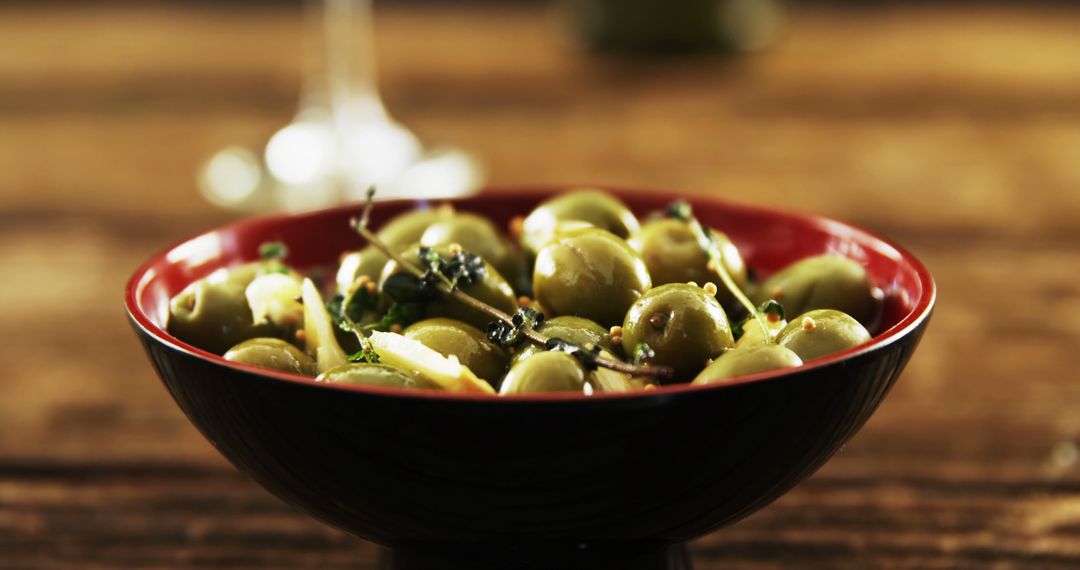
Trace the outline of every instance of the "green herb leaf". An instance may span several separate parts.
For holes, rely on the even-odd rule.
[[[597,359],[601,351],[601,347],[591,343],[585,346],[580,346],[569,342],[562,339],[553,337],[546,342],[546,348],[551,351],[555,351],[564,352],[574,357],[582,364],[585,369],[590,371],[598,369]]]
[[[401,303],[397,302],[392,305],[384,316],[379,321],[363,326],[364,331],[377,330],[386,331],[395,325],[399,325],[403,328],[425,318],[426,308],[425,303]]]
[[[267,261],[276,260],[284,260],[288,255],[288,248],[283,242],[263,242],[259,248],[259,254],[260,258]]]
[[[683,200],[678,200],[668,205],[665,210],[666,215],[671,218],[687,221],[693,216],[692,206],[687,202]]]
[[[420,278],[410,273],[402,271],[392,274],[383,282],[382,287],[385,294],[398,303],[426,303],[441,297],[441,293],[435,288]]]
[[[771,299],[761,304],[757,309],[758,312],[764,315],[776,315],[780,321],[786,319],[784,309],[782,304],[778,301]]]
[[[735,323],[731,325],[731,329],[734,341],[738,341],[742,337],[745,331],[745,326],[746,322],[750,320],[749,316],[748,318]]]
[[[428,265],[423,280],[429,286],[436,286],[441,281],[440,276],[450,282],[452,289],[462,285],[469,285],[481,282],[486,275],[487,269],[483,259],[477,255],[467,252],[462,252],[446,258],[431,248],[421,247],[419,251],[419,257]]]
[[[528,328],[536,329],[544,322],[544,314],[530,307],[522,307],[517,310],[509,323],[501,320],[492,321],[487,328],[487,337],[492,341],[504,347],[516,346],[524,337],[523,329]]]
[[[646,342],[639,342],[633,349],[631,353],[632,363],[639,365],[649,361],[657,357],[655,352]]]
[[[361,350],[346,357],[349,362],[356,362],[379,363],[379,355],[374,349],[369,340],[365,338],[362,344]]]

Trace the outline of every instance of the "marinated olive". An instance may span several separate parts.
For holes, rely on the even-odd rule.
[[[640,254],[648,269],[654,286],[672,283],[694,282],[701,284],[708,282],[722,283],[716,272],[707,267],[709,259],[686,222],[675,219],[662,219],[647,222],[629,242]],[[740,288],[746,285],[746,267],[738,250],[726,235],[716,230],[710,230],[721,251],[724,268]],[[726,306],[735,300],[733,295],[721,285],[718,289],[717,298]]]
[[[869,332],[857,321],[849,315],[835,310],[823,309],[808,312],[792,320],[776,337],[776,343],[787,347],[805,361],[835,353],[861,344],[871,339]]]
[[[458,213],[452,216],[437,221],[430,225],[419,239],[420,245],[431,247],[458,244],[466,251],[478,255],[488,261],[503,275],[510,275],[515,267],[510,247],[491,221],[484,217],[473,213]]]
[[[513,366],[503,379],[500,391],[500,395],[563,391],[584,392],[586,385],[586,371],[578,360],[564,352],[542,351],[535,354]]]
[[[263,368],[298,374],[306,376],[316,376],[316,364],[306,353],[289,343],[277,338],[253,338],[240,343],[231,348],[224,354],[224,358],[230,361],[247,364]]]
[[[338,293],[347,294],[359,277],[364,276],[370,277],[374,282],[378,280],[388,260],[387,256],[380,250],[371,245],[360,250],[351,252],[342,256],[336,278]]]
[[[440,207],[413,210],[399,215],[385,223],[376,233],[377,237],[384,243],[394,249],[403,249],[418,242],[429,226],[438,221],[454,216],[454,209],[449,206],[438,206]]]
[[[716,299],[699,287],[679,283],[663,285],[650,290],[631,306],[625,317],[622,334],[623,345],[628,351],[640,343],[646,343],[656,354],[651,363],[674,368],[674,381],[688,381],[704,368],[708,359],[716,357],[725,349],[735,345],[726,314]]]
[[[755,302],[760,303],[772,298],[781,302],[788,315],[794,315],[817,309],[832,309],[845,312],[866,326],[872,322],[877,311],[878,303],[865,268],[857,262],[838,255],[823,255],[803,259],[788,266],[762,283],[755,297]]]
[[[637,389],[632,380],[629,374],[602,367],[587,373],[586,381],[592,388],[594,392],[627,392]],[[604,349],[600,355],[609,359],[617,360],[617,357]]]
[[[318,376],[315,380],[323,382],[398,388],[411,388],[422,389],[427,388],[417,382],[409,375],[393,367],[376,363],[348,363],[329,369]]]
[[[578,190],[557,196],[542,203],[525,218],[522,227],[522,244],[531,252],[537,252],[552,238],[560,221],[581,221],[610,232],[621,238],[626,239],[639,230],[639,223],[631,211],[619,200],[610,194],[597,190]]]
[[[733,377],[779,369],[796,367],[802,364],[801,358],[791,350],[778,344],[767,343],[742,346],[726,351],[696,376],[691,384],[697,385],[717,383],[722,383]]]
[[[579,346],[597,345],[608,351],[614,350],[608,330],[593,321],[584,318],[569,316],[561,316],[547,320],[537,328],[539,332],[550,338],[558,338]],[[544,349],[533,344],[524,343],[515,353],[511,361],[511,365],[515,364]]]
[[[545,246],[538,253],[534,268],[533,289],[537,300],[556,315],[570,315],[584,317],[608,327],[620,324],[627,310],[652,284],[646,268],[640,257],[625,241],[611,233],[600,229],[589,228],[576,231],[559,238]]]
[[[304,309],[303,305],[299,300],[301,296],[301,279],[296,275],[284,273],[268,273],[257,277],[245,288],[245,296],[252,313],[253,321],[258,324],[269,323],[284,332],[294,331],[302,324]]]
[[[434,318],[415,323],[406,328],[402,333],[406,337],[416,340],[445,356],[455,355],[462,365],[466,366],[482,379],[495,386],[506,370],[509,358],[505,350],[487,339],[484,333],[472,326],[457,320],[442,318]]]
[[[256,277],[268,273],[272,269],[278,270],[281,265],[275,262],[261,261],[255,261],[231,267],[219,269],[206,277],[206,281],[213,284],[228,283],[239,285],[245,287],[251,283]]]
[[[268,324],[255,325],[246,296],[244,285],[228,281],[215,283],[199,280],[189,285],[170,301],[170,312],[167,324],[168,331],[181,340],[217,354],[222,354],[233,346],[249,338],[273,336],[274,328]]]
[[[476,283],[463,285],[460,287],[463,292],[506,313],[513,314],[519,306],[513,290],[497,270],[485,260],[486,271],[482,280]],[[427,304],[426,313],[428,318],[443,317],[463,321],[483,330],[492,319],[484,312],[470,307],[451,297],[447,297]],[[422,266],[419,254],[419,246],[413,246],[402,252],[402,258],[418,266]],[[380,280],[381,289],[388,278],[395,273],[403,271],[392,259],[385,267]],[[443,247],[432,248],[445,256],[450,256],[449,250]]]

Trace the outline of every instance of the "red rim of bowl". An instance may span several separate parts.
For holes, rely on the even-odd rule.
[[[687,392],[725,389],[742,384],[793,377],[803,372],[829,366],[879,349],[906,335],[928,318],[935,304],[937,292],[935,283],[927,268],[912,254],[894,242],[870,231],[826,217],[781,209],[747,204],[709,197],[710,202],[721,203],[732,209],[777,215],[798,220],[812,226],[829,230],[833,234],[839,228],[848,235],[857,235],[889,247],[896,252],[903,262],[916,270],[923,292],[913,308],[898,322],[875,336],[867,343],[824,357],[818,358],[793,369],[783,369],[735,377],[725,382],[704,385],[676,384],[649,390],[626,392],[599,392],[588,395],[571,392],[557,392],[519,395],[504,397],[476,393],[410,389],[317,382],[312,378],[227,361],[222,357],[179,340],[154,323],[137,302],[151,276],[150,269],[177,248],[210,232],[226,232],[248,225],[271,223],[285,219],[318,217],[329,212],[355,211],[359,206],[355,203],[298,214],[276,214],[247,218],[219,226],[178,241],[154,254],[133,273],[125,286],[125,307],[129,317],[145,333],[166,346],[208,362],[271,379],[331,389],[400,397],[442,400],[463,400],[504,404],[535,402],[597,401],[628,398],[651,398]],[[556,186],[504,186],[484,189],[479,195],[495,196],[512,195],[550,195],[571,188],[601,188],[619,195],[639,193],[644,191],[600,185],[560,185]],[[649,196],[666,196],[671,200],[685,197],[692,201],[695,196],[667,191],[648,191]],[[411,202],[415,200],[395,200],[382,203]]]

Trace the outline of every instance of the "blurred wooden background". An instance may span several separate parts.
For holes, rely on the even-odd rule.
[[[811,7],[794,10],[785,39],[770,51],[745,57],[633,61],[586,57],[560,35],[557,23],[543,7],[384,6],[376,16],[382,87],[392,113],[427,140],[453,142],[483,156],[493,182],[595,182],[686,190],[822,213],[873,228],[907,245],[928,263],[941,285],[939,308],[918,354],[890,397],[859,435],[812,479],[761,513],[694,543],[696,568],[1076,568],[1080,557],[1080,109],[1080,9],[1068,6],[986,7],[942,6]],[[194,190],[193,173],[204,159],[227,144],[260,145],[294,110],[299,74],[299,24],[295,7],[42,4],[0,5],[0,363],[0,568],[372,568],[374,547],[312,521],[237,474],[187,422],[155,378],[122,315],[121,286],[140,260],[169,243],[234,217],[206,205]]]

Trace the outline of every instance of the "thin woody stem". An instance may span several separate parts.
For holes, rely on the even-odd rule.
[[[352,222],[355,230],[371,244],[407,271],[418,277],[424,276],[424,270],[406,259],[387,245],[368,227],[373,201],[374,188],[368,190],[367,201],[360,217]],[[598,366],[636,376],[647,376],[657,378],[670,378],[673,371],[668,367],[648,365],[633,365],[617,360],[596,356],[594,361]],[[447,278],[436,272],[442,280],[444,293],[475,309],[483,312],[496,319],[512,325],[512,316],[467,294],[458,288]],[[524,337],[533,344],[545,348],[550,338],[530,327],[525,326],[520,329]]]
[[[748,312],[761,328],[766,343],[771,342],[772,337],[763,317],[759,313],[753,304],[734,281],[724,266],[723,255],[716,243],[708,234],[696,217],[690,215],[685,220],[698,242],[709,258],[709,264],[713,270],[719,277],[725,287]]]

